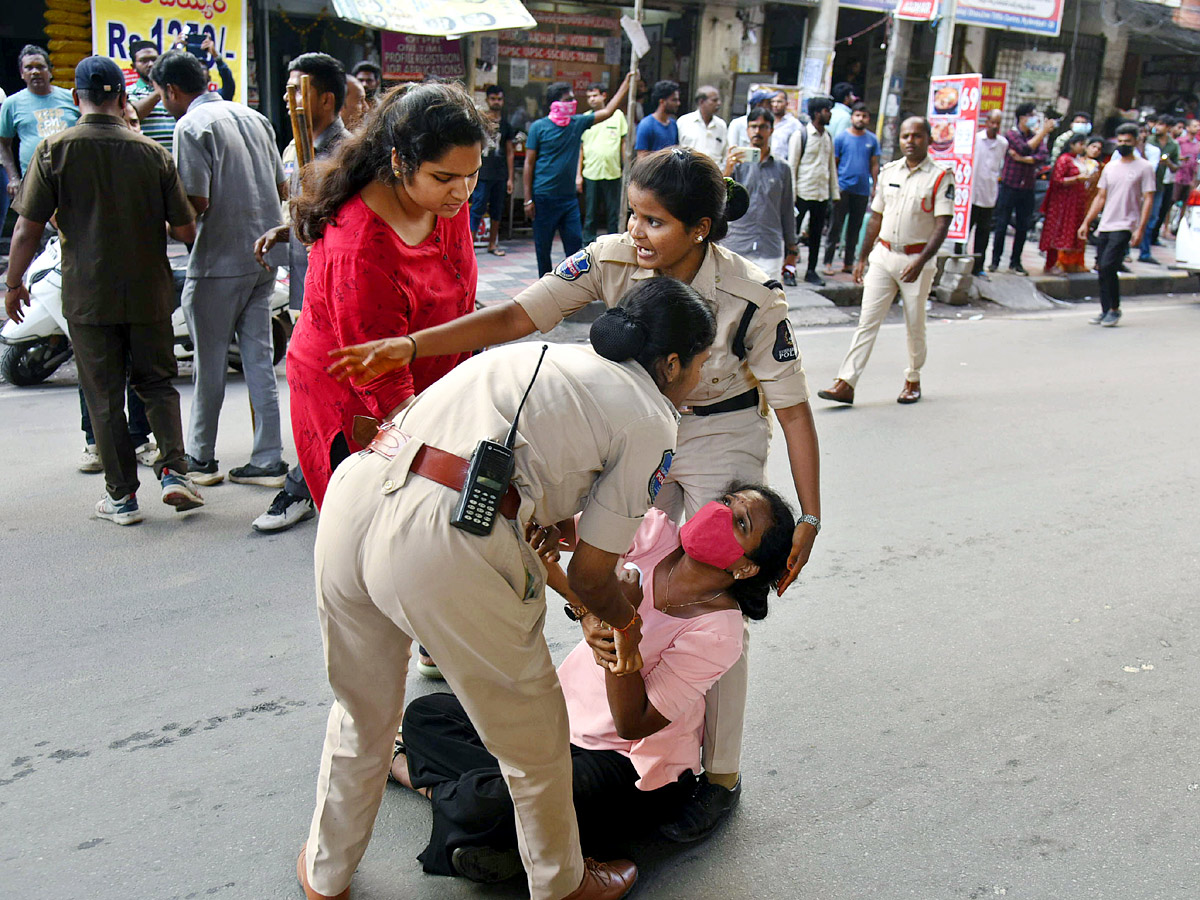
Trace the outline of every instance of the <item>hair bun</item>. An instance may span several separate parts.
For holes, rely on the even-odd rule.
[[[622,362],[635,357],[641,352],[646,343],[647,335],[645,327],[620,306],[609,309],[592,323],[590,330],[590,340],[593,347],[600,356],[615,362]]]
[[[744,186],[731,178],[726,177],[726,220],[730,222],[740,219],[749,210],[750,200],[748,192]]]

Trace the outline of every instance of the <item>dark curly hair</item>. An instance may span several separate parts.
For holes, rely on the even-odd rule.
[[[331,158],[313,162],[302,171],[302,190],[290,203],[291,214],[298,238],[309,245],[317,240],[340,208],[374,180],[393,185],[399,179],[392,167],[392,150],[398,158],[400,177],[412,178],[423,163],[439,159],[453,147],[487,144],[496,126],[476,108],[472,99],[460,85],[451,83],[402,85],[387,92],[356,133],[345,139]]]

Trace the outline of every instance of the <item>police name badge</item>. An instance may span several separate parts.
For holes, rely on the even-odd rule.
[[[558,264],[553,271],[555,275],[564,280],[569,281],[576,280],[591,269],[592,264],[589,252],[585,249],[580,251]]]
[[[673,459],[673,450],[668,450],[663,453],[661,462],[649,479],[648,492],[651,504],[656,500],[658,494],[668,475]]]
[[[797,350],[789,320],[784,320],[779,322],[772,354],[774,359],[778,362],[792,361],[797,359]]]

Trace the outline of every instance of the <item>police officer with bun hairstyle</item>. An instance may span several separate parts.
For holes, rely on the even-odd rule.
[[[631,168],[628,199],[631,211],[626,234],[605,236],[565,261],[510,302],[413,334],[338,350],[331,372],[367,381],[419,357],[456,352],[514,340],[536,330],[549,331],[563,318],[597,299],[612,307],[630,287],[667,275],[689,284],[714,306],[718,334],[697,386],[688,396],[679,432],[678,449],[656,505],[676,519],[689,517],[734,479],[763,482],[771,429],[767,409],[773,409],[785,436],[795,488],[802,508],[780,593],[790,585],[808,559],[820,525],[819,461],[817,439],[808,401],[808,389],[777,273],[769,274],[717,244],[726,234],[729,221],[745,213],[749,197],[740,185],[725,179],[707,155],[680,147],[650,153]],[[709,833],[740,797],[740,757],[749,670],[744,650],[742,658],[708,691],[703,761],[706,773],[680,820],[662,829],[667,838],[692,841]]]
[[[496,756],[513,800],[519,845],[532,900],[615,900],[632,888],[638,872],[632,862],[597,863],[582,858],[573,801],[567,709],[543,634],[545,568],[537,549],[550,540],[541,527],[580,516],[568,580],[580,603],[611,627],[615,636],[614,675],[639,670],[640,618],[616,578],[615,569],[665,479],[676,449],[677,409],[695,389],[717,329],[711,309],[696,291],[672,278],[640,283],[592,325],[592,348],[524,343],[496,349],[470,359],[427,388],[371,441],[367,452],[351,456],[336,470],[326,493],[315,548],[318,607],[330,683],[336,699],[329,718],[310,836],[298,860],[298,876],[308,898],[348,897],[350,879],[368,844],[404,707],[406,673],[412,639],[429,649],[492,756]],[[465,483],[482,439],[508,444],[515,462],[511,481],[486,467],[480,483],[492,491],[491,500]]]

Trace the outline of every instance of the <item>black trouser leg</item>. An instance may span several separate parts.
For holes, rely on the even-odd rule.
[[[809,218],[807,248],[807,272],[815,274],[820,253],[820,242],[826,218],[827,201],[821,201],[798,199],[797,203],[798,213],[798,223],[807,214]]]
[[[992,228],[993,208],[972,206],[972,218],[975,224],[975,233],[973,251],[975,257],[973,274],[979,274],[983,272],[986,252]]]
[[[859,194],[850,194],[846,226],[844,264],[846,268],[851,268],[855,260],[855,253],[864,218],[869,204],[870,196]],[[846,195],[842,195],[845,200]]]
[[[597,223],[600,216],[599,208],[602,202],[602,192],[600,188],[600,182],[585,178],[583,182],[584,188],[584,203],[585,211],[582,229],[582,238],[585,245],[592,243],[597,237]]]
[[[826,244],[824,259],[826,266],[831,265],[836,252],[837,246],[845,223],[851,195],[842,194],[840,199],[834,204],[831,224]]]
[[[1119,310],[1120,303],[1119,288],[1119,269],[1129,248],[1131,231],[1097,232],[1097,261],[1100,299],[1103,312]]]
[[[136,492],[138,487],[137,463],[125,413],[128,345],[128,325],[95,326],[72,322],[70,328],[80,383],[88,409],[98,453],[104,468],[107,492],[115,500]]]
[[[130,361],[130,384],[145,404],[146,417],[158,445],[159,455],[155,465],[155,475],[161,479],[162,468],[168,468],[178,475],[188,472],[184,451],[185,446],[182,428],[179,395],[171,380],[178,375],[177,361],[174,354],[174,336],[170,319],[165,319],[158,323],[128,325]]]
[[[1035,203],[1035,193],[1033,189],[1013,191],[1015,196],[1013,209],[1015,214],[1014,235],[1010,267],[1021,265],[1021,256],[1030,226]]]
[[[1008,226],[1013,210],[1015,200],[1014,191],[1005,184],[1001,184],[999,188],[997,202],[994,210],[992,258],[991,263],[992,267],[998,267],[1002,257]]]

